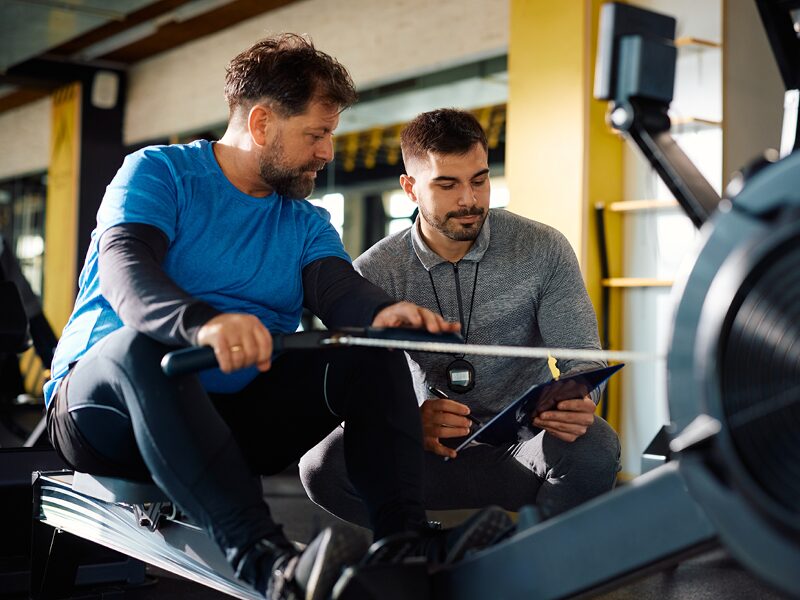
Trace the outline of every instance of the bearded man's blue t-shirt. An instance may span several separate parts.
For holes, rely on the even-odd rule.
[[[129,155],[107,189],[97,215],[97,223],[79,280],[79,292],[73,312],[62,334],[52,366],[52,380],[45,385],[45,398],[48,403],[71,364],[77,361],[98,341],[124,325],[100,291],[98,268],[98,242],[105,230],[123,223],[138,223],[154,226],[164,232],[169,240],[169,248],[162,265],[165,272],[186,292],[224,312],[249,313],[259,318],[271,332],[293,333],[299,325],[303,302],[302,269],[313,261],[326,257],[337,257],[350,261],[327,211],[304,200],[286,198],[274,193],[266,197],[252,197],[238,190],[224,175],[214,155],[212,143],[202,140],[185,145],[151,146]],[[201,382],[209,392],[231,393],[242,389],[256,376],[257,370],[253,367],[227,375],[216,369],[201,373]]]

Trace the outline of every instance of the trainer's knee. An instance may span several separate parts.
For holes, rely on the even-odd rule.
[[[621,449],[618,435],[610,425],[600,417],[596,417],[592,426],[588,428],[586,434],[576,441],[576,449],[580,459],[591,464],[593,469],[596,469],[598,473],[608,473],[613,479],[619,470],[620,466],[620,455]]]
[[[306,453],[299,461],[299,473],[302,484],[309,498],[317,505],[330,510],[342,493],[343,488],[348,485],[348,480],[341,436],[337,436],[335,432]]]

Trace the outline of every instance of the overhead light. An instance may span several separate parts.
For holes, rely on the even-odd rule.
[[[102,70],[95,73],[91,88],[91,102],[93,106],[103,109],[111,109],[115,107],[117,103],[119,91],[119,75],[112,71]]]

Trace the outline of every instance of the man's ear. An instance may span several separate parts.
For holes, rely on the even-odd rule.
[[[400,185],[403,190],[411,201],[416,203],[418,201],[413,189],[415,182],[414,178],[406,174],[402,174],[399,179]]]
[[[266,145],[266,131],[272,121],[276,116],[272,110],[268,106],[261,104],[255,104],[250,110],[248,114],[247,121],[248,130],[252,139],[256,145],[261,146]]]

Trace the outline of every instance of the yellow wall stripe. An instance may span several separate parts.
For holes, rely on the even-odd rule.
[[[58,336],[66,323],[72,310],[75,298],[77,278],[77,219],[79,180],[81,115],[80,111],[82,90],[80,83],[74,83],[57,90],[52,96],[52,125],[50,159],[48,173],[45,226],[45,246],[43,304],[45,314]]]
[[[571,0],[565,3],[546,0],[511,0],[509,51],[509,94],[506,139],[506,175],[510,192],[509,210],[555,227],[563,233],[571,243],[578,257],[590,297],[599,316],[601,289],[594,212],[594,203],[622,199],[622,141],[605,126],[605,105],[592,99],[594,61],[601,0]],[[607,238],[612,250],[609,256],[611,273],[619,273],[622,262],[620,219],[607,219]],[[620,339],[619,299],[612,293],[611,348],[617,347]],[[609,405],[609,422],[619,431],[619,402],[612,396]],[[619,385],[611,385],[612,394]]]

